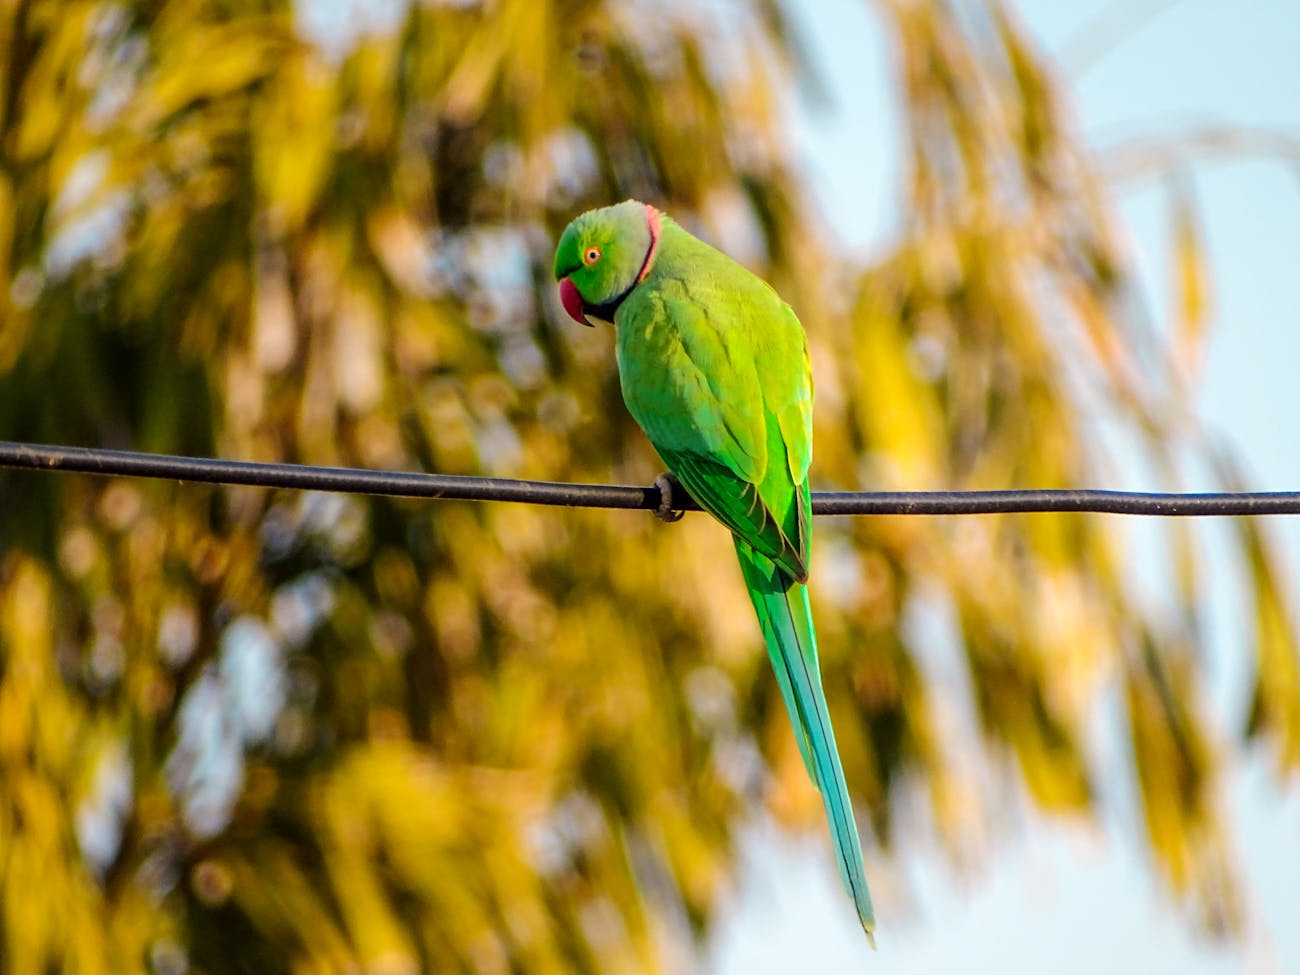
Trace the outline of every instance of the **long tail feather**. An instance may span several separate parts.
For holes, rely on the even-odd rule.
[[[824,697],[818,665],[815,634],[805,585],[794,582],[790,575],[737,537],[736,547],[742,571],[769,650],[771,661],[785,700],[795,735],[807,769],[822,795],[843,884],[854,901],[862,927],[874,948],[875,920],[855,820]]]

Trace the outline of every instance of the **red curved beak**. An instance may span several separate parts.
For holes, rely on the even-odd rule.
[[[558,289],[560,301],[567,314],[577,322],[588,327],[592,327],[590,322],[584,317],[584,302],[576,287],[570,279],[566,277],[559,282]]]

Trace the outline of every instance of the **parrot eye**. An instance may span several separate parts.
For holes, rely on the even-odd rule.
[[[598,247],[592,246],[587,249],[583,255],[583,260],[586,265],[590,266],[597,262],[601,256],[601,251]]]

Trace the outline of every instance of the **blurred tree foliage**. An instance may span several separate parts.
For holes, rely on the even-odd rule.
[[[577,210],[634,195],[658,203],[765,274],[795,303],[811,333],[819,392],[815,478],[822,488],[977,488],[1107,483],[1100,419],[1136,438],[1172,479],[1187,432],[1185,367],[1202,339],[1207,293],[1194,210],[1179,216],[1180,322],[1168,340],[1133,315],[1125,266],[1089,161],[1072,138],[1052,79],[997,4],[960,21],[943,2],[889,1],[909,149],[908,223],[893,252],[866,267],[845,260],[810,210],[784,129],[790,91],[812,75],[776,0],[711,5],[541,0],[393,5],[384,21],[313,44],[285,2],[5,0],[0,25],[0,437],[227,457],[645,484],[659,466],[620,404],[609,335],[574,328],[556,310],[547,271],[554,235]],[[734,884],[736,827],[764,805],[789,827],[823,829],[722,531],[699,516],[669,530],[645,515],[320,496],[64,476],[0,476],[0,966],[9,973],[670,970]],[[1087,813],[1103,796],[1103,766],[1083,734],[1093,717],[1125,729],[1154,861],[1214,926],[1235,923],[1231,860],[1214,790],[1222,742],[1203,708],[1197,551],[1181,527],[1166,535],[1176,599],[1151,607],[1134,595],[1114,521],[1077,515],[954,519],[870,518],[820,523],[814,583],[827,683],[851,788],[881,849],[936,834],[962,863],[1020,794],[1050,812]],[[1300,764],[1300,686],[1293,624],[1263,536],[1243,522],[1240,547],[1257,616],[1251,732],[1269,740],[1285,770]],[[876,852],[886,925],[894,900]]]

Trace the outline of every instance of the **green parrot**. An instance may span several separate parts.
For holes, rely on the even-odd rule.
[[[810,553],[811,511],[808,476],[811,458],[812,381],[805,336],[796,315],[768,284],[651,206],[632,200],[581,214],[570,223],[558,242],[553,268],[563,309],[580,324],[614,324],[621,389],[626,405],[672,473],[704,509],[731,530],[742,571],[807,770],[822,795],[842,879],[873,948],[875,921],[856,825],[824,697],[806,585]]]

